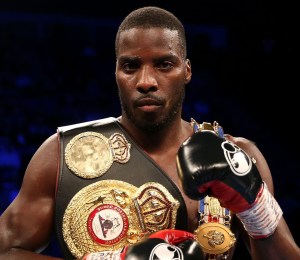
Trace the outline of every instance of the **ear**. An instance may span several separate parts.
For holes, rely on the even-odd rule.
[[[189,59],[186,59],[185,62],[185,84],[188,84],[190,82],[192,74],[191,67],[191,63]]]

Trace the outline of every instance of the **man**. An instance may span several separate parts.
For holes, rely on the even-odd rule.
[[[182,120],[182,103],[184,99],[186,85],[190,82],[192,74],[190,61],[186,57],[186,44],[184,28],[181,23],[173,14],[157,7],[146,7],[134,11],[127,16],[120,26],[116,38],[116,77],[122,110],[120,118],[110,118],[58,128],[58,132],[47,139],[33,156],[27,168],[19,194],[0,218],[0,259],[55,259],[38,254],[48,243],[54,229],[66,259],[189,259],[202,259],[202,251],[212,259],[231,258],[238,233],[247,241],[253,259],[299,259],[300,253],[282,216],[280,208],[272,196],[273,188],[271,175],[264,157],[253,143],[243,138],[224,136],[218,124],[202,124]],[[250,176],[251,187],[245,203],[243,191],[236,187],[241,181],[233,181],[240,176],[230,174],[236,169],[229,170],[229,162],[222,162],[222,166],[227,167],[221,178],[217,170],[210,174],[209,169],[217,167],[219,159],[211,155],[202,139],[223,144],[213,149],[213,154],[219,154],[227,149],[230,157],[234,149],[234,157],[230,158],[241,176]],[[269,206],[268,201],[273,205],[268,216],[274,217],[271,222],[265,223],[261,237],[255,237],[257,229],[247,222],[250,216],[254,220],[252,209],[259,205]],[[212,223],[217,226],[207,231],[201,229]],[[191,167],[206,164],[204,171]],[[224,175],[232,180],[225,183]],[[217,191],[225,187],[226,193]],[[261,202],[267,195],[270,200]],[[239,218],[232,215],[235,209]],[[218,201],[229,209],[221,207]]]

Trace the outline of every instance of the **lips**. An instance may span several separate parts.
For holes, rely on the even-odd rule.
[[[158,112],[162,106],[163,105],[163,101],[157,98],[150,97],[152,98],[146,97],[144,97],[137,100],[136,99],[135,106],[138,108],[142,111],[145,112],[149,113]]]
[[[135,105],[139,107],[146,106],[160,106],[164,103],[163,102],[157,99],[149,98],[144,98],[137,100],[135,103]]]

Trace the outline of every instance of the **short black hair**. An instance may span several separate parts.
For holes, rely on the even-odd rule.
[[[183,25],[179,19],[172,13],[164,9],[158,7],[152,6],[145,7],[139,8],[133,11],[126,16],[120,25],[116,35],[115,44],[115,52],[116,56],[118,55],[119,39],[121,32],[134,28],[144,28],[146,29],[155,27],[160,28],[164,28],[177,31],[178,33],[180,44],[182,47],[183,58],[186,58],[186,41],[185,30]]]

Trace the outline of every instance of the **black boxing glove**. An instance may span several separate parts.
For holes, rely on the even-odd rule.
[[[268,190],[266,185],[263,181],[254,163],[248,155],[235,144],[219,136],[213,131],[209,131],[205,130],[194,134],[183,143],[178,152],[177,159],[177,164],[181,186],[184,191],[190,198],[198,200],[203,198],[207,195],[217,198],[222,206],[236,213],[242,222],[249,235],[255,238],[263,238],[273,234],[277,226],[282,213],[278,204]]]
[[[203,131],[196,133],[183,143],[178,152],[177,159],[177,163],[180,178],[184,192],[191,198],[196,199],[200,199],[208,195],[214,196],[218,198],[222,206],[227,208],[237,213],[246,210],[255,200],[262,185],[262,179],[257,169],[247,154],[234,144],[218,136],[213,131]]]
[[[124,247],[122,250],[100,252],[87,254],[83,260],[152,260],[167,260],[175,259],[182,260],[180,259],[200,260],[204,259],[202,250],[198,242],[195,238],[193,234],[185,231],[179,230],[173,230],[169,229],[156,232],[136,243],[132,245]]]
[[[194,235],[188,232],[180,230],[163,230],[152,234],[148,237],[137,243],[129,247],[126,251],[124,260],[147,260],[151,259],[160,260],[183,259],[198,260],[204,259],[203,256],[202,250],[197,240],[195,240]]]

